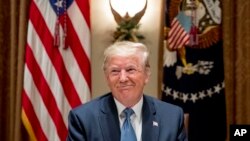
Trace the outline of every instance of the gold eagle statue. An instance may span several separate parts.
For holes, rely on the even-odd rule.
[[[130,40],[128,41],[138,42],[140,38],[141,39],[143,39],[145,38],[141,35],[137,33],[137,29],[138,31],[140,24],[139,26],[139,21],[140,21],[142,17],[145,13],[147,6],[147,0],[146,1],[144,8],[137,13],[132,17],[129,16],[128,12],[126,12],[125,16],[122,16],[112,7],[111,0],[108,2],[110,3],[111,11],[117,24],[118,24],[118,28],[117,26],[115,33],[114,31],[114,37],[115,41]]]

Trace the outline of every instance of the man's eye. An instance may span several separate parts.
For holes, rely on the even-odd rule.
[[[130,73],[135,73],[136,71],[136,69],[134,68],[131,68],[127,69],[127,72]]]
[[[111,72],[119,72],[119,70],[111,70]]]
[[[120,70],[112,70],[109,72],[113,75],[119,74],[120,72]]]

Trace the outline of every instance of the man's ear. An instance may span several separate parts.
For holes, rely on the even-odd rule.
[[[108,75],[106,71],[104,69],[104,73],[105,81],[108,82]]]
[[[146,79],[145,80],[145,84],[147,84],[150,78],[151,74],[151,72],[149,67],[147,67],[145,71]]]

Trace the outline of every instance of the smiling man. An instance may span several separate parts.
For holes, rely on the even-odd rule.
[[[107,48],[104,53],[104,60],[103,69],[105,74],[106,80],[111,92],[78,107],[72,110],[69,114],[69,131],[67,140],[70,141],[145,141],[187,141],[186,135],[184,130],[183,117],[183,112],[181,108],[156,99],[146,95],[144,95],[143,90],[148,81],[150,76],[149,53],[147,48],[144,44],[125,41],[117,42]]]

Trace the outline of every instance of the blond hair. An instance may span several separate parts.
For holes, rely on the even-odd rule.
[[[142,62],[141,62],[143,67],[148,68],[150,67],[149,62],[149,52],[146,46],[147,45],[145,45],[141,43],[126,41],[118,41],[120,42],[116,42],[105,49],[104,54],[104,58],[103,67],[104,71],[106,69],[106,65],[109,58],[113,56],[123,56],[140,55]]]

